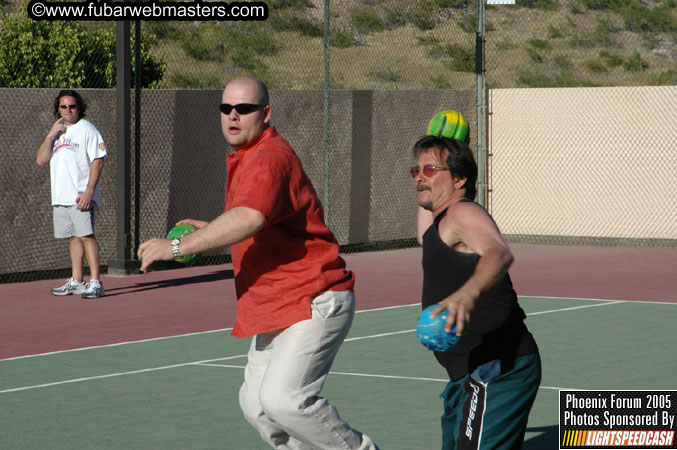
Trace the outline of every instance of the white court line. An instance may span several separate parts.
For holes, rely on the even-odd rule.
[[[373,378],[400,379],[406,380],[421,381],[426,381],[441,382],[448,383],[450,379],[440,379],[434,378],[416,377],[396,376],[390,375],[368,374],[355,373],[335,372],[332,371],[331,374],[339,375],[354,376]],[[582,390],[580,389],[574,389],[554,387],[544,386],[539,386],[539,389],[554,390]]]
[[[368,336],[354,337],[345,339],[344,342],[354,341],[359,340],[368,339],[378,337],[388,336],[400,334],[409,333],[415,331],[415,329],[408,329],[410,330],[405,330],[393,332],[384,333]]]
[[[245,366],[228,365],[224,364],[219,364],[201,363],[196,363],[196,365],[203,366],[211,367],[228,368],[245,369]]]
[[[425,381],[442,382],[446,383],[450,380],[446,379],[419,377],[396,376],[392,375],[371,374],[339,372],[331,371],[330,374],[336,375],[353,376],[372,378],[398,379],[418,381]],[[198,365],[203,366],[225,368],[229,368],[244,369],[244,366],[240,366],[220,364],[199,363]],[[576,389],[545,386],[539,386],[539,389],[550,390],[585,390],[583,389]]]
[[[42,356],[46,356],[88,350],[104,348],[114,347],[132,344],[144,343],[167,339],[171,339],[185,337],[214,333],[223,332],[232,330],[232,328],[224,328],[226,329],[210,330],[206,331],[189,333],[185,334],[145,339],[141,340],[115,343],[102,345],[79,348],[57,351],[28,355],[0,359],[0,362],[16,360]]]
[[[535,315],[546,314],[554,312],[561,312],[582,309],[596,307],[614,305],[612,304],[626,303],[623,301],[608,301],[610,302],[591,305],[585,305],[574,307],[558,309],[554,310],[535,312],[530,313],[525,315],[530,316]]]
[[[15,388],[0,391],[1,394],[34,389],[54,386],[85,381],[110,378],[114,377],[137,374],[170,369],[194,365],[198,365],[215,361],[242,358],[248,356],[245,354],[222,358],[191,362],[158,367],[152,368],[142,369],[131,371],[88,377],[42,384],[38,385]]]
[[[667,301],[663,302],[659,301],[628,300],[605,299],[591,298],[563,297],[542,296],[524,295],[518,295],[518,298],[533,299],[565,300],[584,301],[591,301],[608,302],[612,301],[617,302],[631,303],[646,304],[671,305],[677,306],[677,302],[671,301]]]
[[[150,342],[162,340],[186,337],[214,333],[231,331],[232,327],[228,328],[183,334],[152,338],[134,341],[130,341],[72,349],[20,356],[0,359],[0,362],[30,358],[42,356],[47,356],[80,351],[121,346],[126,345]],[[562,300],[593,301],[604,302],[604,304],[625,302],[659,304],[663,305],[668,304],[677,305],[677,303],[661,302],[650,302],[627,300],[616,300],[603,299],[581,298],[555,297],[539,296],[524,296],[520,295],[519,298],[536,298]],[[411,307],[420,307],[420,302],[406,305],[397,305],[393,306],[369,309],[356,311],[356,313],[372,312]],[[526,315],[541,314],[543,313],[531,313]],[[560,310],[552,310],[556,312]]]
[[[246,355],[236,355],[236,356],[184,363],[153,368],[142,369],[133,371],[116,373],[75,379],[37,385],[9,389],[0,391],[1,394],[33,389],[60,385],[85,381],[109,378],[114,377],[144,373],[161,370],[183,367],[191,365],[204,365],[211,362],[246,357]],[[345,341],[352,341],[361,340],[406,333],[414,332],[416,330],[413,329],[409,330],[404,330],[396,332],[384,333],[374,335],[349,338]],[[546,311],[538,313],[532,313],[528,315],[550,313],[564,311],[581,308],[596,306],[604,306],[623,302],[609,302],[601,305],[588,305],[577,307]],[[398,378],[395,376],[384,376],[384,378]],[[363,375],[378,377],[381,375]]]
[[[72,349],[20,356],[0,359],[0,362],[16,360],[42,356],[46,356],[95,349],[114,347],[133,344],[150,342],[167,339],[171,339],[205,334],[232,331],[232,327],[228,328],[183,334],[160,337],[134,341],[121,342],[117,343],[94,346]],[[416,304],[404,305],[400,305],[356,311],[357,313],[395,309],[420,305],[417,302]]]
[[[60,381],[32,386],[27,386],[0,391],[0,394],[61,385],[64,384],[122,376],[127,375],[131,375],[159,370],[164,370],[193,365],[207,365],[206,363],[246,357],[248,355],[237,355],[224,358],[209,359],[202,361],[196,361],[159,367],[96,376],[92,377],[78,378],[71,380]],[[607,302],[595,305],[587,305],[536,312],[527,314],[527,316],[552,313],[599,306],[607,306],[626,302],[622,301],[605,301]],[[415,329],[369,335],[371,336],[359,336],[347,339],[344,341],[355,341],[415,332]],[[399,378],[395,376],[383,375],[368,375],[350,374],[357,376],[367,376],[389,378]],[[150,341],[173,338],[182,336],[172,336],[167,338],[156,338],[143,341],[135,341],[130,343],[146,342]],[[190,336],[198,334],[218,332],[225,330],[216,330],[212,331],[199,333],[191,333],[183,336]],[[125,344],[121,343],[119,344],[111,344],[100,347],[110,347]],[[541,387],[544,389],[565,389],[563,388],[553,388]],[[20,359],[18,358],[9,358],[1,361],[6,361],[10,359]],[[376,310],[389,309],[391,308],[380,308]],[[76,351],[79,349],[63,351]],[[227,366],[216,365],[220,367],[225,367]],[[101,348],[99,347],[88,347],[91,348]],[[366,311],[375,311],[373,310],[363,310]],[[402,306],[392,307],[397,308]],[[335,372],[339,374],[343,373]]]
[[[130,341],[86,347],[57,351],[6,358],[0,359],[0,362],[9,361],[43,356],[47,356],[80,351],[120,346],[157,341],[166,339],[170,339],[200,335],[214,333],[231,331],[233,327],[227,328],[167,336],[152,338],[134,341]],[[673,305],[677,306],[677,303],[669,302],[640,301],[634,300],[618,300],[602,299],[584,298],[562,297],[534,296],[526,295],[518,295],[519,298],[532,298],[562,300],[591,301],[605,302],[605,304],[612,302],[615,303],[642,303],[666,305]],[[409,307],[420,306],[420,302],[411,304],[377,308],[355,311],[359,313],[379,311]],[[526,314],[531,315],[536,313]]]
[[[360,310],[356,311],[356,314],[367,312],[381,311],[386,310],[403,308],[416,306],[420,306],[422,304],[419,302],[417,303],[410,304],[404,305],[399,305],[384,307],[370,309]]]
[[[536,312],[526,314],[527,316],[544,314],[574,310],[588,308],[593,307],[606,306],[619,303],[624,303],[624,301],[606,301],[605,303],[590,305],[577,306],[577,307],[564,308],[552,310]],[[346,342],[351,341],[371,338],[376,337],[386,336],[400,334],[414,332],[416,329],[410,329],[394,332],[384,333],[376,335],[370,336],[360,337],[356,337],[345,339]]]
[[[391,375],[369,374],[357,373],[335,372],[332,371],[331,374],[350,376],[366,377],[371,378],[399,379],[407,380],[420,381],[448,382],[450,380],[439,379],[435,378],[415,377],[397,376]]]

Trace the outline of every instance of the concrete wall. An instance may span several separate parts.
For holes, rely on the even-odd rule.
[[[52,114],[53,102],[58,90],[42,89],[0,89],[0,98],[5,106],[0,114],[0,191],[2,195],[0,202],[0,224],[5,231],[5,237],[2,241],[4,249],[0,254],[0,273],[55,269],[70,266],[67,241],[54,239],[51,206],[49,166],[39,167],[35,162],[37,150],[56,119]],[[94,91],[82,90],[90,105],[85,118],[95,123],[102,133],[112,156],[105,164],[102,179],[104,192],[103,209],[97,219],[97,234],[106,238],[100,240],[101,255],[113,255],[116,237],[115,224],[115,171],[110,169],[115,167],[115,91]]]
[[[415,237],[415,196],[407,170],[412,164],[410,147],[424,132],[429,118],[441,109],[455,109],[465,113],[474,128],[474,93],[466,90],[424,91],[340,91],[331,93],[329,202],[326,206],[329,224],[342,244],[405,239]],[[212,219],[224,210],[227,146],[221,133],[218,107],[222,91],[176,91],[150,90],[142,92],[141,129],[139,237],[141,241],[163,235],[180,218]],[[9,235],[0,254],[0,274],[60,269],[70,267],[67,242],[53,238],[50,196],[49,167],[39,168],[35,162],[36,151],[55,119],[51,116],[51,106],[58,89],[0,89],[0,99],[6,107],[0,112],[2,127],[0,134],[0,187],[4,193],[0,208],[0,221]],[[273,123],[295,148],[320,197],[324,199],[323,96],[322,91],[271,91]],[[101,248],[102,265],[116,256],[116,168],[118,150],[115,139],[116,115],[114,90],[80,90],[89,106],[87,118],[101,130],[109,150],[102,180],[102,209],[97,218],[96,232]]]

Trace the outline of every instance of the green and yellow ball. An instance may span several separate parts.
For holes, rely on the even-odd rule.
[[[452,110],[445,110],[435,115],[430,121],[428,125],[427,134],[435,136],[459,140],[467,143],[469,139],[469,126],[465,117],[459,112]]]

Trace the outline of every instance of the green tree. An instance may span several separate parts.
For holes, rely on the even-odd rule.
[[[45,88],[69,87],[76,88],[110,88],[115,86],[116,82],[115,34],[112,25],[94,29],[87,28],[81,22],[67,21],[36,21],[24,16],[5,17],[0,34],[0,87]],[[150,44],[148,36],[144,35],[141,45],[142,63],[142,86],[148,88],[157,88],[166,68],[166,63],[155,58],[149,54]],[[132,41],[132,54],[135,47]]]

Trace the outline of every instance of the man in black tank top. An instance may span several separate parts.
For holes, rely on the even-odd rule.
[[[462,449],[521,449],[528,419],[541,380],[541,364],[536,343],[524,323],[526,316],[519,304],[508,273],[513,256],[490,215],[474,201],[476,193],[477,167],[472,152],[466,143],[457,140],[427,135],[414,144],[413,155],[418,164],[410,169],[417,192],[419,206],[417,222],[418,238],[423,247],[423,281],[422,308],[438,303],[435,315],[448,309],[447,332],[455,324],[461,339],[455,347],[445,352],[434,352],[438,361],[448,372],[450,380],[441,396],[444,401],[444,413],[442,417],[443,450]]]

